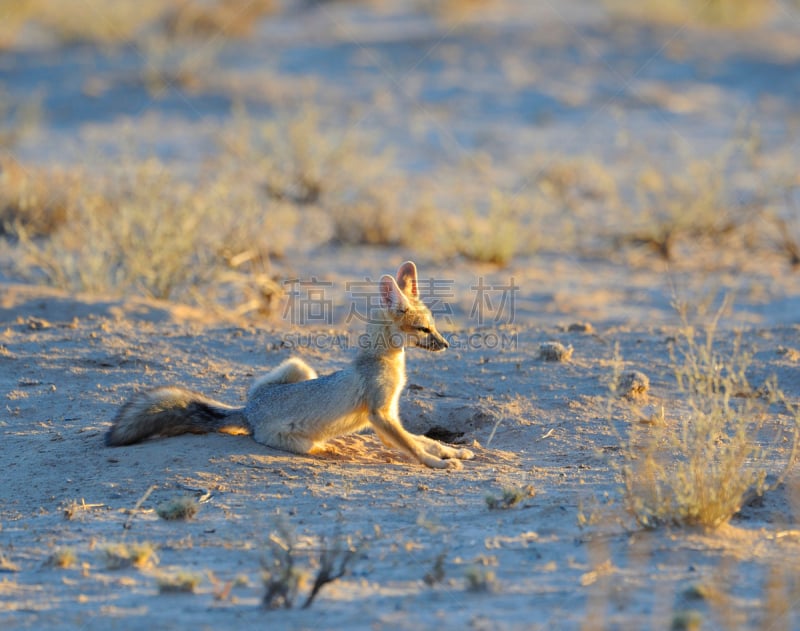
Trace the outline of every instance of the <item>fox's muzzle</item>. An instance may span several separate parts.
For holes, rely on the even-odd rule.
[[[431,334],[420,338],[417,345],[421,348],[431,351],[437,352],[438,351],[442,351],[448,348],[449,344],[445,338],[436,332],[432,332]]]

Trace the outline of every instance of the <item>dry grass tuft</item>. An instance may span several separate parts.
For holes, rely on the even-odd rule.
[[[0,573],[6,572],[7,573],[14,573],[20,571],[20,566],[9,559],[4,554],[0,553]]]
[[[417,5],[427,12],[446,23],[456,26],[466,23],[472,23],[490,17],[495,7],[502,6],[503,0],[417,0]]]
[[[26,26],[34,26],[61,43],[86,42],[113,47],[140,41],[155,32],[160,32],[171,38],[236,38],[250,35],[258,19],[278,9],[275,0],[253,0],[243,3],[232,0],[115,0],[111,2],[100,0],[0,0],[0,48],[10,48],[17,44]]]
[[[498,591],[498,583],[495,572],[481,567],[474,566],[467,569],[465,576],[466,589],[471,592],[478,593],[490,593]]]
[[[744,28],[760,24],[772,14],[776,6],[776,0],[647,0],[640,2],[629,2],[625,0],[604,0],[604,3],[613,16],[651,23],[686,26],[697,25],[730,28]]]
[[[175,3],[174,8],[165,16],[164,25],[166,33],[173,37],[206,38],[210,36],[247,37],[251,35],[255,26],[261,18],[278,10],[278,0],[251,0],[244,2],[237,0],[217,0],[211,1],[183,0]]]
[[[157,582],[159,593],[163,594],[168,593],[194,593],[201,582],[201,576],[186,572],[179,572],[172,574],[163,574],[157,577]]]
[[[254,121],[242,108],[235,111],[234,122],[221,134],[220,142],[226,155],[240,167],[238,177],[249,181],[275,203],[287,205],[300,214],[314,214],[322,220],[316,224],[328,225],[327,239],[336,243],[351,245],[396,245],[409,243],[418,236],[418,228],[425,217],[420,213],[404,211],[412,204],[407,194],[408,184],[392,174],[393,159],[389,152],[379,147],[375,137],[356,122],[339,120],[317,107],[306,106],[297,111],[279,111],[271,121]],[[309,238],[321,238],[325,231],[308,221]]]
[[[109,294],[139,294],[156,298],[211,303],[218,294],[206,290],[212,288],[234,294],[233,301],[249,295],[250,308],[266,307],[279,288],[271,279],[267,264],[270,248],[269,237],[278,240],[285,226],[272,224],[284,218],[281,213],[272,214],[265,201],[246,188],[238,188],[224,173],[199,182],[188,182],[177,178],[167,166],[153,159],[139,163],[123,165],[120,170],[104,178],[74,174],[65,180],[70,184],[56,197],[64,202],[52,206],[47,197],[38,194],[39,179],[24,180],[20,187],[31,192],[15,197],[27,201],[13,205],[14,221],[8,224],[18,240],[19,252],[13,257],[16,271],[21,277],[69,290]]]
[[[495,189],[491,191],[488,200],[488,206],[482,213],[474,208],[466,212],[460,228],[460,234],[456,234],[456,249],[462,256],[471,261],[505,266],[518,254],[522,252],[522,247],[526,242],[526,232],[523,218],[525,214],[524,200],[519,196],[507,194]]]
[[[766,481],[767,472],[781,466],[785,473],[795,460],[800,416],[786,401],[772,381],[760,389],[753,388],[746,377],[751,357],[738,338],[729,353],[721,353],[714,337],[721,310],[701,335],[689,326],[684,313],[684,327],[672,353],[673,368],[683,401],[675,407],[679,418],[649,425],[632,424],[622,442],[622,459],[619,466],[626,509],[640,525],[647,528],[669,525],[715,528],[725,523],[749,500],[764,493],[769,487]],[[789,412],[788,419],[779,420],[776,413],[780,408]],[[792,445],[787,453],[785,444]]]
[[[769,227],[772,239],[777,247],[778,251],[784,254],[792,268],[796,268],[800,267],[800,206],[794,204],[790,202],[789,207],[791,213],[788,220],[776,214],[769,215],[765,218]]]
[[[78,558],[76,552],[71,548],[61,548],[52,554],[48,562],[50,566],[64,569],[68,569],[74,566],[77,562]]]
[[[744,222],[743,209],[737,208],[731,200],[724,173],[724,165],[716,161],[691,161],[684,171],[667,175],[653,168],[646,168],[641,172],[637,182],[636,194],[638,210],[632,219],[629,231],[620,238],[621,242],[650,247],[668,262],[677,258],[676,247],[680,241],[718,243],[736,231]]]
[[[581,203],[587,201],[598,201],[606,204],[617,199],[619,193],[616,179],[606,166],[593,157],[587,156],[580,158],[557,158],[549,155],[538,160],[533,166],[537,191],[546,198],[551,205],[556,204],[561,210],[578,211]],[[538,163],[543,158],[544,164]]]
[[[198,512],[200,508],[200,504],[194,497],[188,496],[181,496],[166,501],[160,504],[156,508],[157,513],[162,519],[169,520],[188,520],[193,518]]]
[[[508,509],[518,505],[524,500],[535,495],[535,490],[530,484],[523,487],[507,487],[502,489],[501,497],[497,497],[493,495],[487,495],[485,499],[487,506],[490,510],[499,510]]]
[[[299,590],[306,579],[306,573],[296,566],[295,540],[294,534],[286,524],[280,523],[276,532],[270,534],[269,545],[271,554],[270,559],[262,559],[262,573],[265,589],[265,593],[262,599],[262,605],[268,609],[289,608],[293,606]]]
[[[426,585],[431,586],[442,583],[446,577],[445,566],[445,562],[447,555],[446,551],[438,554],[430,571],[426,572],[423,579]]]
[[[44,277],[50,284],[69,289],[102,293],[111,290],[122,292],[132,289],[159,298],[172,298],[181,285],[201,284],[209,267],[204,259],[213,250],[206,227],[212,208],[203,203],[198,193],[181,184],[157,161],[148,161],[104,185],[94,186],[88,181],[83,182],[75,202],[68,209],[64,229],[53,232],[46,241],[34,240],[32,235],[23,230],[18,231],[27,256],[19,263],[20,272]]]
[[[138,569],[146,569],[157,565],[159,560],[156,551],[156,547],[152,544],[147,542],[143,542],[138,544],[131,544],[121,543],[108,545],[103,550],[106,568],[110,570],[124,569],[130,567],[134,567]]]
[[[51,235],[65,224],[68,218],[68,209],[72,192],[73,178],[61,172],[50,172],[37,168],[25,166],[11,159],[1,159],[0,164],[0,236],[16,236],[22,234],[32,237]]]
[[[355,121],[337,120],[329,113],[313,106],[305,106],[297,110],[280,110],[270,121],[255,121],[242,107],[235,110],[233,123],[219,136],[223,151],[246,171],[239,175],[253,178],[273,200],[289,202],[299,207],[316,206],[330,208],[359,200],[365,193],[375,190],[376,184],[388,175],[392,162],[390,154],[378,148],[375,138]]]
[[[142,39],[140,46],[145,58],[140,77],[144,86],[152,97],[158,98],[168,93],[174,85],[189,93],[202,91],[208,78],[214,75],[217,57],[224,44],[223,40],[214,38],[201,45],[197,45],[196,40],[174,39],[166,34],[154,33]]]
[[[693,610],[677,611],[673,616],[670,626],[671,631],[700,631],[703,627],[703,616],[699,611]]]
[[[361,553],[362,541],[355,545],[349,538],[337,537],[329,544],[324,539],[316,561],[316,571],[312,573],[297,566],[300,554],[297,549],[294,534],[285,523],[279,522],[276,531],[271,534],[269,540],[271,554],[269,559],[262,560],[263,576],[266,591],[262,601],[263,607],[271,609],[292,607],[301,589],[306,585],[313,574],[309,589],[302,608],[309,608],[324,586],[341,578],[348,572]]]
[[[0,45],[14,45],[25,25],[34,24],[61,42],[90,42],[106,45],[118,45],[134,41],[144,30],[166,14],[172,3],[158,0],[117,0],[113,3],[100,0],[3,0],[0,12],[6,22]]]
[[[395,244],[416,242],[436,220],[425,208],[408,214],[400,209],[412,201],[404,198],[402,182],[392,182],[388,174],[389,157],[372,144],[367,133],[355,128],[340,130],[317,110],[281,114],[269,123],[257,123],[240,115],[223,131],[223,155],[195,180],[176,175],[173,167],[155,159],[122,161],[102,174],[40,172],[12,162],[1,166],[0,218],[16,273],[26,280],[47,283],[67,290],[107,294],[134,294],[207,305],[221,303],[241,313],[257,310],[267,315],[282,291],[269,263],[294,243],[297,230],[308,243],[322,243],[332,238],[347,243]]]
[[[404,242],[404,225],[397,205],[398,201],[392,193],[391,188],[366,192],[353,202],[338,204],[332,207],[329,214],[332,224],[332,242],[347,245],[369,245],[390,246],[399,245]]]

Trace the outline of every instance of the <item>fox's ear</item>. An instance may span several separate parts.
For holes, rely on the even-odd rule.
[[[418,282],[416,265],[411,261],[407,261],[400,266],[397,272],[397,284],[406,296],[414,298],[418,298]]]
[[[406,311],[410,306],[407,297],[403,294],[395,280],[390,275],[383,275],[380,281],[380,286],[381,304],[385,307],[397,311]]]

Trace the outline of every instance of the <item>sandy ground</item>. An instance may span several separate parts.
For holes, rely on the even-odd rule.
[[[273,269],[279,277],[327,281],[333,323],[293,322],[285,310],[269,319],[228,320],[200,309],[142,299],[76,295],[19,283],[3,259],[0,298],[0,615],[1,629],[228,629],[253,625],[299,629],[568,629],[799,628],[800,485],[795,474],[712,534],[674,527],[642,531],[625,515],[613,463],[633,414],[608,401],[614,358],[650,377],[649,405],[674,422],[682,410],[668,346],[681,324],[671,304],[676,298],[695,305],[728,291],[735,296],[734,309],[722,320],[717,341],[729,350],[738,331],[754,356],[747,376],[757,385],[774,374],[791,402],[800,400],[800,274],[776,248],[762,247],[755,256],[727,242],[701,245],[666,265],[647,248],[620,248],[600,240],[565,251],[549,241],[536,255],[515,257],[506,269],[399,249],[293,243]],[[744,36],[674,26],[668,31],[608,23],[595,2],[498,3],[508,9],[462,28],[424,16],[363,8],[357,3],[321,3],[266,23],[254,40],[229,44],[195,94],[171,88],[155,99],[137,82],[141,55],[125,48],[107,66],[89,46],[11,51],[0,58],[0,78],[11,97],[23,99],[44,83],[46,121],[12,151],[22,162],[93,167],[108,161],[101,148],[135,129],[143,148],[192,170],[211,147],[219,119],[229,115],[231,102],[246,99],[255,117],[306,92],[348,119],[354,103],[371,105],[355,117],[381,129],[409,172],[431,171],[443,190],[469,184],[474,172],[459,167],[479,154],[490,154],[509,179],[528,176],[526,159],[537,153],[612,158],[623,179],[635,177],[640,144],[678,170],[684,154],[673,149],[682,142],[693,156],[710,156],[731,140],[745,115],[759,125],[763,173],[797,172],[796,132],[800,42],[794,12]],[[263,447],[245,436],[183,436],[111,450],[102,439],[117,408],[136,390],[165,383],[188,386],[232,404],[240,403],[252,378],[296,353],[322,373],[340,369],[352,358],[361,325],[345,318],[353,298],[346,283],[377,278],[412,256],[423,278],[447,281],[436,319],[454,345],[439,355],[410,350],[401,410],[407,428],[470,446],[478,455],[460,471],[431,471],[384,447],[370,433],[334,441],[324,455],[303,458]],[[271,558],[270,535],[283,527],[295,533],[297,563],[313,576],[321,551],[345,544],[359,551],[348,574],[324,588],[310,609],[263,609],[262,564]],[[110,545],[154,545],[158,559],[145,567],[114,567],[105,554]],[[193,520],[168,522],[156,514],[157,505],[183,495],[205,499]],[[184,571],[200,580],[193,593],[160,593],[158,581]],[[491,510],[486,501],[511,486],[527,494],[513,509]],[[573,349],[570,362],[540,360],[540,345],[553,340]],[[474,311],[480,282],[494,288],[482,323]],[[500,314],[502,288],[514,285],[514,310]],[[66,569],[53,562],[67,551],[76,558]],[[787,447],[779,446],[771,473],[778,473]],[[601,203],[591,225],[608,226]]]
[[[621,413],[610,420],[605,401],[615,346],[628,368],[645,371],[651,381],[651,404],[669,406],[676,395],[666,343],[676,326],[626,326],[594,321],[591,332],[537,324],[528,316],[501,328],[472,329],[472,348],[453,348],[442,354],[409,353],[409,385],[402,398],[402,415],[413,432],[437,431],[452,441],[474,445],[478,457],[458,472],[430,471],[383,447],[371,433],[337,440],[325,456],[299,457],[260,446],[245,436],[184,436],[115,449],[103,446],[103,434],[117,406],[136,389],[163,383],[185,384],[231,403],[240,402],[250,378],[287,357],[300,332],[284,327],[207,322],[199,312],[164,304],[73,298],[38,288],[6,284],[2,306],[2,388],[6,401],[2,424],[2,571],[0,602],[3,628],[191,628],[232,628],[251,623],[296,628],[327,628],[577,628],[581,627],[666,628],[687,611],[698,611],[706,627],[751,626],[767,621],[775,573],[800,552],[791,481],[737,515],[730,525],[713,534],[669,529],[647,532],[625,526],[624,512],[603,506],[619,496],[610,460],[620,444],[614,429],[632,421]],[[269,536],[284,522],[297,536],[299,565],[313,569],[320,550],[346,537],[360,552],[348,575],[325,588],[310,609],[263,611],[262,560],[270,558]],[[753,380],[775,373],[791,397],[800,392],[797,350],[800,326],[788,324],[749,328],[744,335],[754,348]],[[111,544],[145,542],[158,546],[158,564],[147,568],[110,569],[103,551]],[[153,511],[162,501],[194,493],[193,488],[211,494],[193,521],[165,521]],[[322,373],[342,367],[355,351],[339,344],[299,352]],[[194,594],[159,594],[158,577],[186,571],[202,579]],[[504,487],[530,488],[530,496],[509,510],[489,510],[486,495],[500,496]],[[546,362],[538,358],[540,344],[555,340],[575,350],[569,363]],[[783,583],[791,626],[797,624],[796,585],[793,573]],[[71,568],[53,567],[53,555],[67,548],[78,557]],[[694,586],[712,584],[722,596],[692,599]],[[489,576],[489,591],[471,591],[468,575]],[[581,529],[578,517],[602,512],[602,525]],[[501,330],[506,333],[504,348],[480,348]],[[347,330],[311,329],[312,333],[346,339]],[[447,335],[467,338],[468,330],[449,328]],[[79,504],[68,518],[64,509],[74,500]]]

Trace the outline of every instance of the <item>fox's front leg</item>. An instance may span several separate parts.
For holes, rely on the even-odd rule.
[[[413,457],[426,466],[439,469],[450,468],[456,469],[462,466],[458,459],[444,459],[436,455],[429,453],[424,442],[418,440],[418,437],[406,431],[402,426],[399,419],[395,419],[388,413],[377,411],[370,413],[369,420],[379,437],[385,444],[399,448]]]

